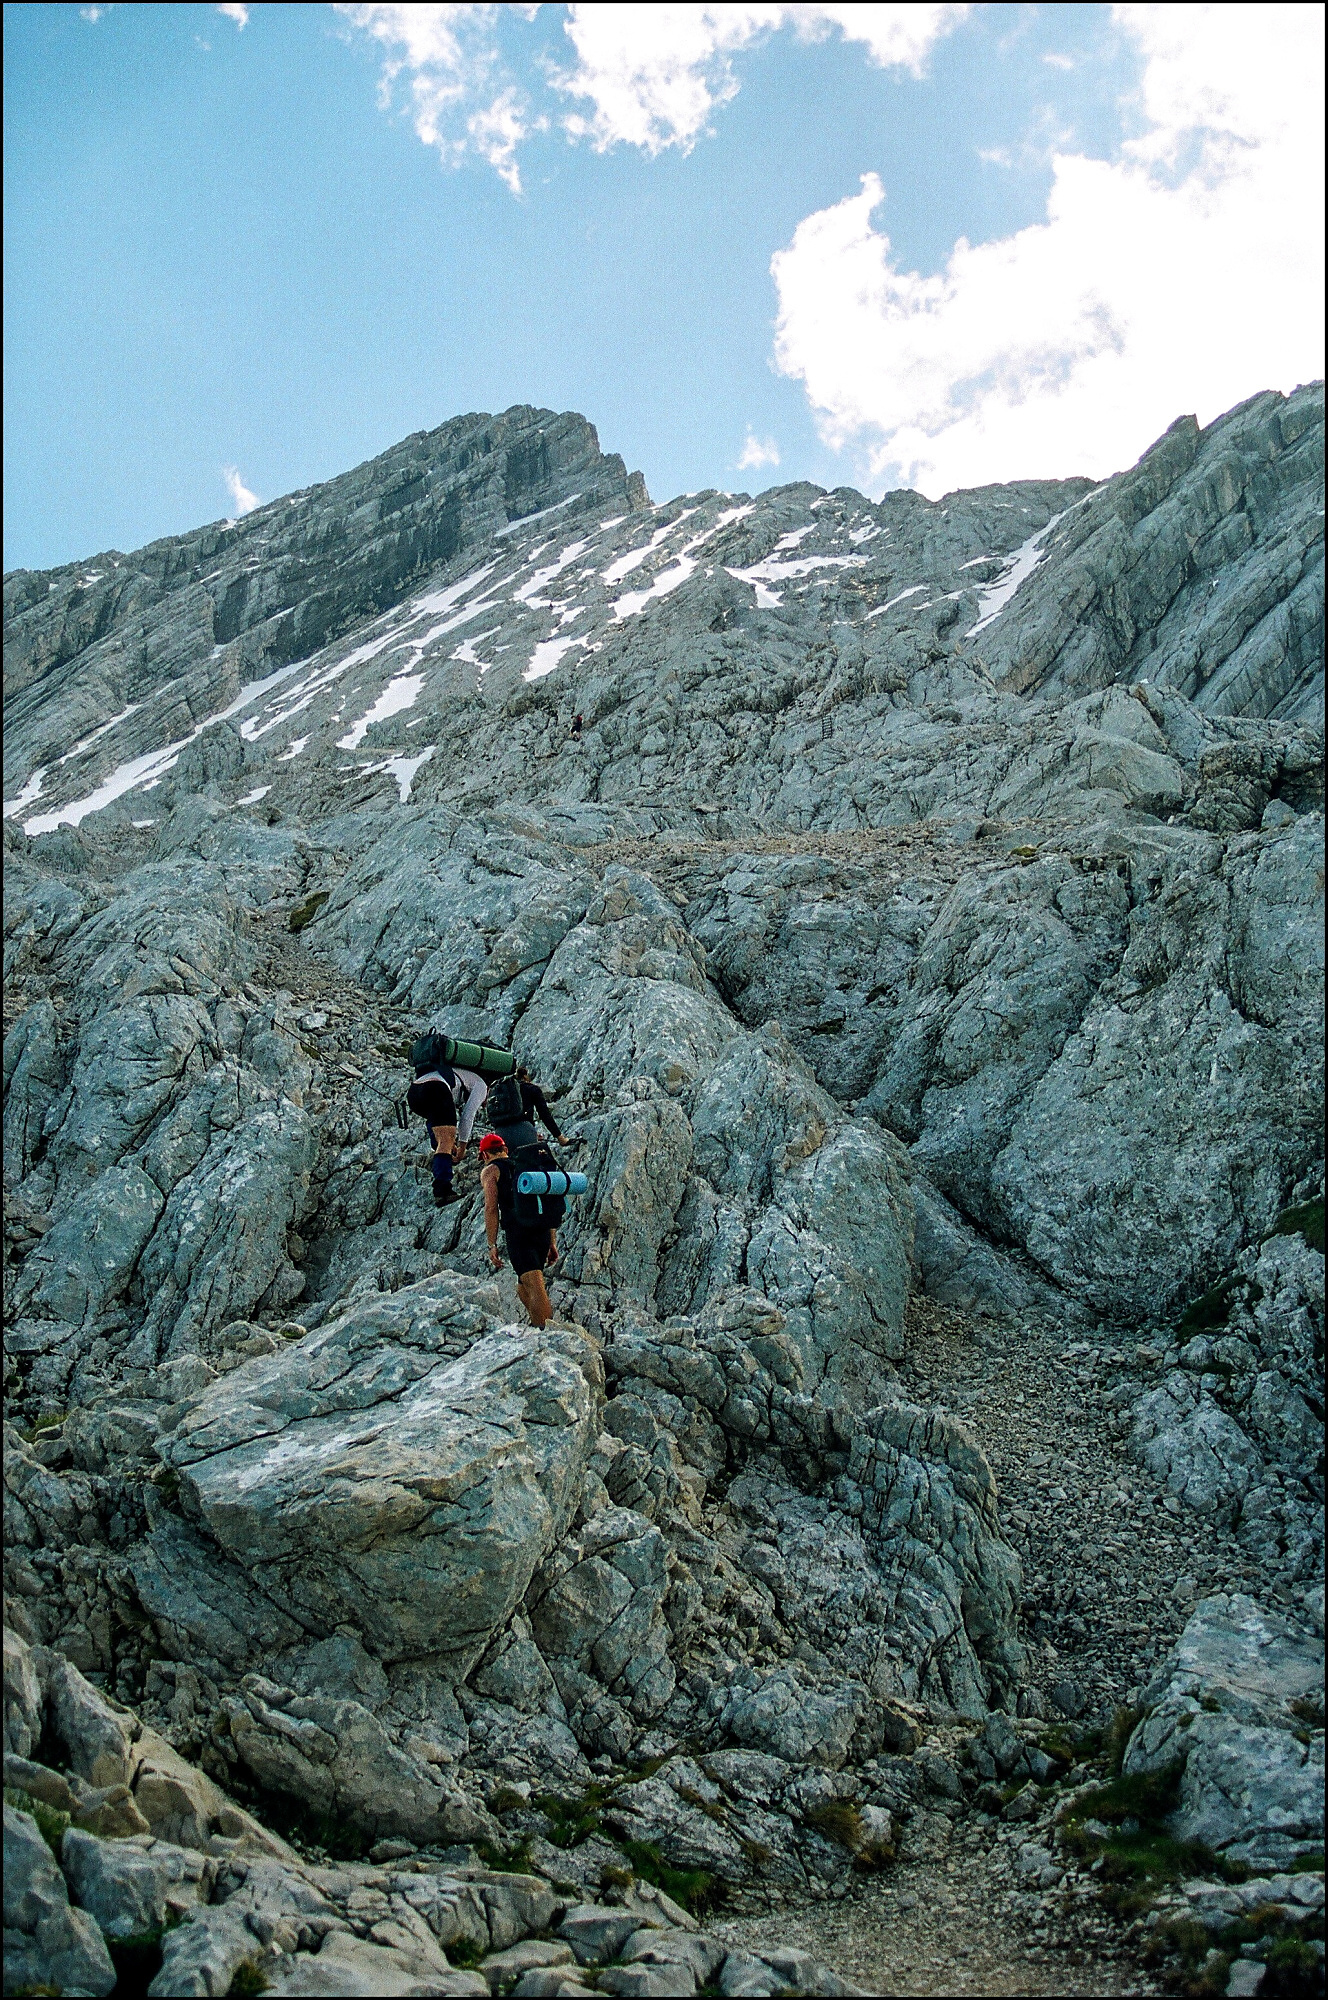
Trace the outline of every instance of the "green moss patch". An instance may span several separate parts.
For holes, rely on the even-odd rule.
[[[291,910],[287,925],[292,933],[298,933],[311,922],[323,905],[329,900],[331,891],[320,891],[312,894],[300,902]]]
[[[1323,1254],[1325,1247],[1325,1228],[1324,1201],[1319,1199],[1290,1207],[1282,1211],[1268,1236],[1300,1233],[1309,1247]]]

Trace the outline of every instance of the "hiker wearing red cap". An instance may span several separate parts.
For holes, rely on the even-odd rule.
[[[502,1258],[498,1248],[499,1224],[503,1228],[509,1262],[516,1273],[518,1295],[534,1326],[542,1329],[553,1315],[543,1271],[558,1259],[556,1231],[547,1226],[522,1226],[515,1217],[515,1179],[504,1139],[497,1133],[488,1133],[479,1141],[481,1167],[480,1182],[484,1194],[486,1235],[490,1260],[495,1271],[501,1268]]]

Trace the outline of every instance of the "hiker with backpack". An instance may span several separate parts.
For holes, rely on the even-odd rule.
[[[526,1218],[517,1186],[517,1175],[501,1132],[489,1132],[479,1141],[481,1161],[480,1183],[484,1194],[484,1218],[490,1260],[495,1272],[501,1268],[502,1257],[498,1247],[499,1225],[504,1230],[508,1259],[517,1276],[517,1293],[535,1328],[543,1328],[553,1315],[543,1272],[558,1259],[555,1216],[561,1221],[562,1202],[535,1204],[534,1220]],[[552,1167],[552,1158],[537,1138],[534,1145],[521,1148],[533,1158],[542,1155]],[[541,1219],[538,1211],[542,1207],[547,1219]]]
[[[424,1119],[434,1150],[430,1160],[434,1205],[441,1207],[463,1198],[453,1184],[453,1168],[464,1159],[477,1114],[488,1096],[488,1085],[476,1071],[440,1059],[432,1046],[416,1054],[417,1072],[407,1096],[408,1109]],[[464,1103],[458,1111],[459,1098],[464,1094]]]
[[[550,1109],[546,1096],[540,1087],[532,1081],[529,1068],[521,1064],[514,1072],[521,1089],[522,1104],[526,1119],[531,1122],[538,1118],[548,1132],[563,1146],[573,1143],[559,1129]]]

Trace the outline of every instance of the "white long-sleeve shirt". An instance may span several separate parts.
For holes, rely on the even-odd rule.
[[[464,1085],[467,1093],[465,1103],[461,1109],[458,1125],[458,1138],[463,1143],[469,1143],[477,1114],[488,1097],[488,1085],[478,1074],[468,1069],[456,1068],[454,1072],[459,1083]]]

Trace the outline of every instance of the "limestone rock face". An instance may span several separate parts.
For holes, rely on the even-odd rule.
[[[634,1991],[643,1966],[657,1979],[719,1980],[729,1988],[755,1963],[789,1989],[830,1994],[857,1990],[810,1957],[773,1948],[768,1961],[728,1948],[661,1890],[646,1882],[614,1885],[612,1903],[585,1902],[565,1877],[575,1861],[544,1843],[552,1867],[511,1873],[481,1865],[465,1842],[497,1832],[497,1824],[453,1792],[427,1833],[451,1852],[415,1855],[412,1841],[383,1842],[379,1862],[321,1865],[297,1855],[223,1798],[199,1770],[176,1757],[179,1785],[195,1799],[212,1798],[211,1812],[181,1826],[179,1843],[148,1831],[106,1839],[75,1827],[60,1834],[58,1859],[31,1810],[5,1802],[5,1974],[7,1987],[21,1992],[32,1986],[99,1995],[113,1991],[118,1976],[108,1946],[159,1940],[161,1964],[146,1990],[159,1995],[209,1995],[261,1980],[266,1990],[297,1995],[356,1992],[476,1995],[505,1990],[537,1969],[599,1964],[604,1991]],[[725,1767],[727,1791],[687,1757],[673,1760],[669,1782],[639,1785],[633,1824],[655,1837],[672,1814],[686,1852],[695,1820],[711,1835],[709,1847],[740,1870],[746,1863],[740,1837],[693,1810],[697,1785],[747,1825],[786,1830],[827,1797],[850,1797],[853,1782],[808,1787],[785,1765],[736,1753]],[[322,1718],[352,1731],[331,1755],[314,1747],[321,1730],[284,1692],[268,1685],[285,1740],[325,1767],[339,1757],[347,1773],[363,1758],[351,1700]],[[310,1648],[296,1677],[321,1677],[374,1698],[374,1664],[353,1642],[337,1641]],[[6,1627],[6,1659],[36,1704],[56,1662]],[[764,1761],[763,1798],[786,1808],[778,1816],[744,1804],[742,1769]],[[66,1781],[55,1771],[27,1760],[18,1774],[7,1756],[6,1782],[19,1775],[45,1795]],[[125,1710],[125,1738],[153,1749],[154,1732]],[[870,1806],[861,1816],[864,1827],[889,1818]],[[481,1960],[478,1972],[456,1968],[463,1954]],[[253,1684],[247,1697],[258,1712],[265,1698]],[[149,1778],[138,1776],[137,1797],[144,1799]]]
[[[1234,1595],[1206,1600],[1197,1607],[1171,1659],[1145,1697],[1146,1713],[1126,1748],[1125,1771],[1152,1771],[1182,1760],[1181,1802],[1172,1822],[1178,1838],[1200,1841],[1254,1868],[1280,1868],[1322,1847],[1324,1816],[1323,1732],[1307,1733],[1303,1722],[1316,1708],[1322,1716],[1323,1642],[1296,1632],[1285,1621],[1261,1611],[1251,1597]]]

